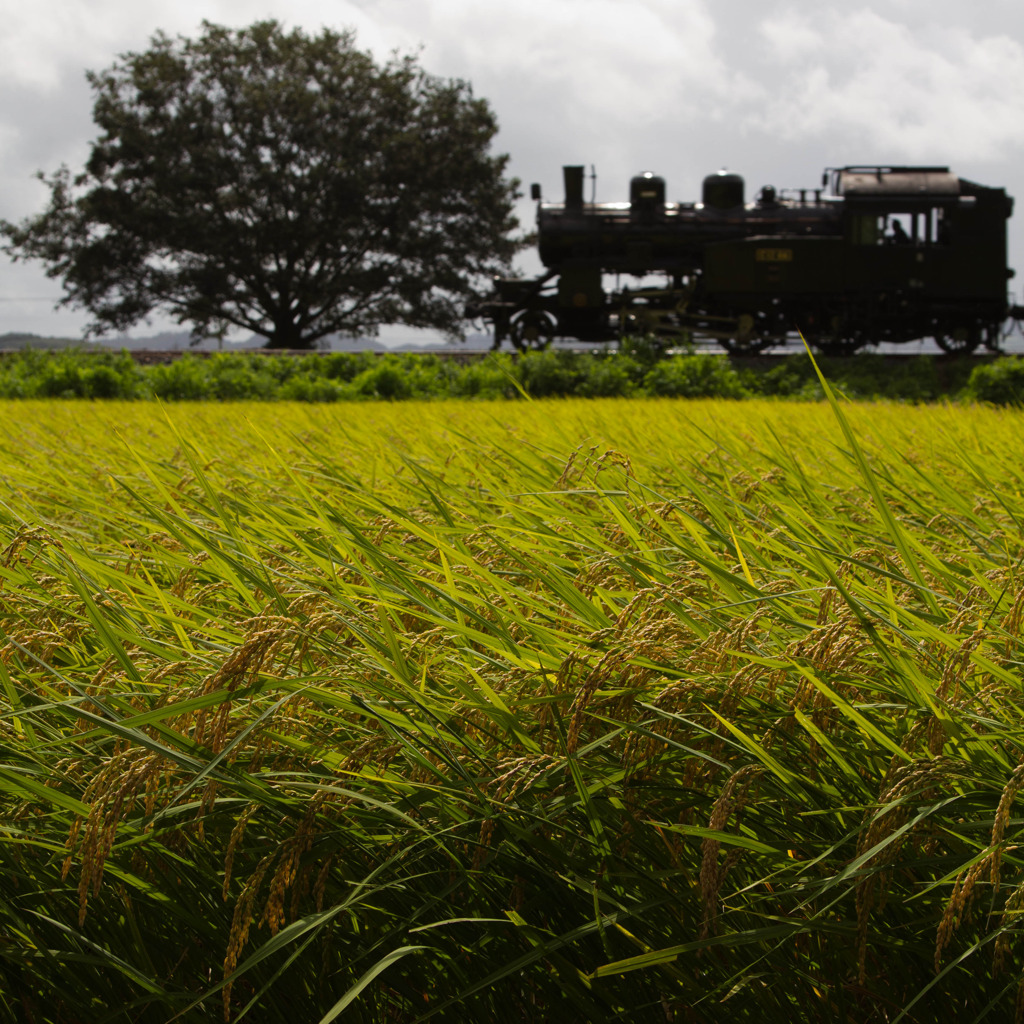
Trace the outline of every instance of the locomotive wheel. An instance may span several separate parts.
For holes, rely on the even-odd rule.
[[[823,355],[831,357],[841,357],[854,355],[864,343],[860,336],[846,337],[838,337],[820,336],[808,338],[809,343]]]
[[[817,330],[811,328],[803,332],[808,344],[823,355],[831,357],[840,357],[851,356],[866,343],[865,331],[853,326],[845,314],[821,315],[818,320]]]
[[[731,355],[747,356],[756,355],[770,348],[774,343],[773,339],[754,336],[746,339],[732,338],[720,338],[719,341],[723,348]]]
[[[967,355],[975,351],[981,341],[981,330],[976,326],[954,328],[949,331],[936,331],[935,336],[936,344],[945,352],[952,355]]]
[[[546,313],[540,310],[526,310],[512,318],[509,328],[509,338],[514,348],[521,352],[546,349],[551,343],[555,334],[555,325],[553,319]]]
[[[737,321],[738,331],[734,337],[719,338],[720,344],[731,355],[745,356],[758,354],[771,347],[774,343],[773,339],[764,335],[766,324],[765,318],[760,316],[756,318],[749,314],[742,314]]]

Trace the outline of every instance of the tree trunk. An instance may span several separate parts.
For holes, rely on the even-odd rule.
[[[275,323],[273,332],[268,337],[264,347],[268,349],[298,349],[310,350],[314,348],[313,342],[303,337],[297,325],[291,321],[283,322],[279,321]]]

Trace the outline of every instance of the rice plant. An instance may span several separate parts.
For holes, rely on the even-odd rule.
[[[989,409],[620,400],[343,407],[181,406],[6,404],[7,442],[0,456],[0,803],[0,1012],[11,1021],[610,1021],[910,1021],[1008,1019],[1021,1011],[1022,656],[1021,415]]]

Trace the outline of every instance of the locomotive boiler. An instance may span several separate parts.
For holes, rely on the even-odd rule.
[[[533,279],[497,279],[493,293],[472,312],[493,326],[495,348],[507,338],[518,349],[545,347],[555,337],[603,343],[630,334],[654,334],[666,343],[716,342],[732,353],[756,353],[781,343],[799,330],[819,351],[846,355],[875,342],[907,342],[931,336],[948,353],[968,353],[981,344],[997,349],[1005,319],[1022,311],[1008,303],[1006,229],[1014,202],[1002,188],[986,187],[956,176],[945,166],[869,166],[827,168],[817,189],[778,190],[766,185],[748,202],[743,178],[724,170],[704,178],[700,202],[667,202],[665,179],[648,172],[631,179],[628,202],[585,202],[583,166],[564,167],[565,201],[543,202],[536,184],[538,248],[546,272]]]

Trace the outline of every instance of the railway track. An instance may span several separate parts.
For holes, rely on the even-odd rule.
[[[1005,355],[1024,356],[1024,345],[1017,345],[996,353],[982,348],[968,355],[950,355],[933,346],[926,349],[907,345],[908,351],[876,351],[869,349],[850,356],[834,357],[854,360],[869,354],[897,364],[927,356],[943,361],[953,361],[964,358],[982,361]],[[754,355],[734,355],[714,346],[698,347],[693,352],[719,356],[745,366],[770,365],[782,359],[803,353],[804,349],[799,345],[787,345]],[[489,350],[462,350],[453,349],[426,349],[421,352],[372,350],[370,354],[379,357],[390,355],[432,356],[461,363],[469,363],[489,359],[493,353]],[[167,364],[188,355],[203,359],[220,354],[216,351],[202,350],[137,350],[129,352],[133,359],[143,365]],[[340,354],[363,354],[355,352],[339,352],[335,350],[289,350],[245,349],[238,352],[262,357],[279,356],[294,358],[309,356],[325,357]],[[576,345],[572,346],[558,346],[555,350],[581,355],[601,353],[603,347],[596,345]],[[517,358],[521,354],[504,348],[500,350]],[[667,354],[685,354],[683,350],[667,350]]]
[[[362,354],[366,351],[377,358],[387,355],[421,355],[468,364],[490,358],[492,351],[487,349],[462,349],[454,347],[424,348],[421,352],[406,349],[388,350],[310,350],[245,348],[224,350],[231,354],[248,354],[258,357],[281,356],[292,358],[311,356],[325,357],[342,354]],[[888,345],[882,350],[865,349],[851,356],[839,357],[854,360],[865,355],[872,355],[896,363],[904,363],[926,355],[943,362],[966,358],[980,361],[989,360],[1002,355],[1024,356],[1024,335],[1015,334],[1004,340],[1004,346],[998,353],[981,348],[966,356],[945,353],[932,343],[908,343],[904,346]],[[754,355],[729,354],[714,344],[696,346],[693,352],[720,356],[747,367],[769,366],[784,358],[804,353],[803,345],[797,341]],[[207,359],[222,354],[222,350],[196,349],[128,349],[128,354],[140,365],[158,365],[171,363],[186,356]],[[601,344],[556,344],[552,350],[578,354],[597,354],[605,350]],[[17,354],[24,350],[19,348],[0,349],[0,357]],[[504,346],[501,350],[516,358],[521,354]],[[686,354],[684,349],[668,349],[665,354]],[[96,354],[119,350],[96,346]],[[56,352],[61,350],[54,348],[40,351]]]

